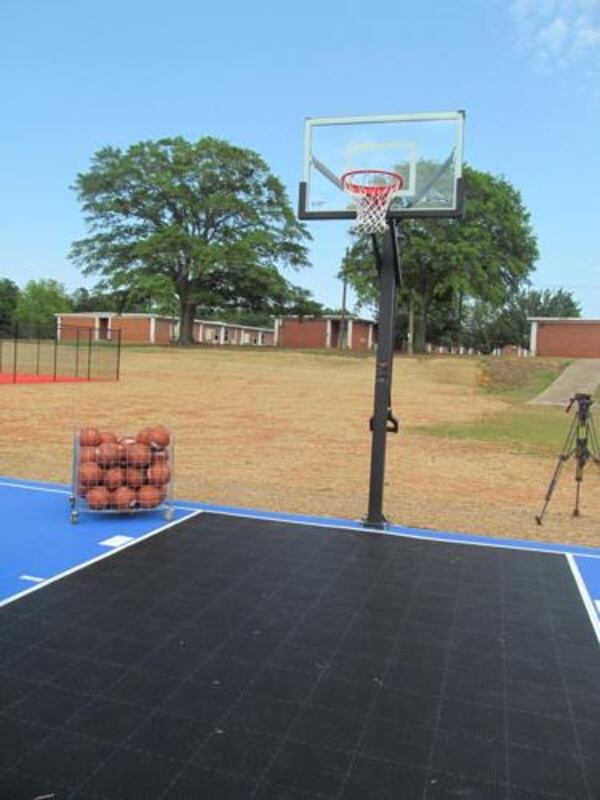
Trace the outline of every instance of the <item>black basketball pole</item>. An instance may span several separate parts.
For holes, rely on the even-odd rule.
[[[383,513],[383,500],[385,475],[386,442],[388,433],[398,433],[398,423],[391,410],[391,395],[396,313],[397,309],[397,293],[400,280],[400,266],[397,241],[396,221],[392,219],[388,223],[380,253],[374,236],[375,256],[378,263],[380,283],[377,348],[375,375],[374,410],[370,423],[372,439],[368,512],[362,523],[367,527],[383,528],[387,521]]]

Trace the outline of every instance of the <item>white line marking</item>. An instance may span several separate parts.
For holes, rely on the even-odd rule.
[[[352,526],[334,521],[318,521],[289,519],[270,515],[267,511],[250,514],[234,511],[207,509],[202,510],[208,514],[214,514],[290,524],[303,525],[310,527],[328,528],[338,530],[345,530],[356,533],[366,533],[395,536],[404,538],[462,545],[535,552],[559,556],[564,555],[575,555],[587,558],[600,558],[600,554],[575,553],[565,550],[551,550],[533,545],[511,543],[511,539],[505,542],[487,542],[457,539],[452,536],[459,536],[463,534],[452,534],[442,535],[425,532],[394,531],[394,530]]]
[[[600,616],[600,600],[595,600],[594,602],[598,613]]]
[[[48,487],[29,486],[17,483],[6,481],[0,481],[0,486],[5,486],[11,488],[27,489],[28,490],[67,495],[71,494],[70,490],[47,488]]]
[[[134,540],[134,537],[132,537],[121,535],[116,535],[98,543],[100,545],[113,548],[117,548],[122,546]]]
[[[572,554],[566,554],[566,558],[574,578],[576,584],[598,640],[600,645],[600,619],[596,613],[596,609],[579,569]]]
[[[45,581],[47,579],[39,577],[28,575],[21,575],[20,578],[21,580],[28,581],[36,583],[41,583]]]
[[[111,549],[104,553],[54,576],[44,581],[43,585],[39,584],[2,600],[0,600],[0,608],[23,597],[62,579],[104,559],[112,557],[126,549],[133,546],[142,541],[203,513],[201,509],[187,515],[187,516],[171,522],[140,537],[132,540],[130,543],[121,548],[115,549]]]

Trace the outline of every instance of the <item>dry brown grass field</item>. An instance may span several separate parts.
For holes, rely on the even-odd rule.
[[[67,482],[70,475],[72,430],[77,426],[96,425],[127,434],[155,421],[166,424],[176,433],[176,494],[179,498],[273,510],[359,519],[366,511],[370,450],[368,422],[372,407],[374,359],[327,353],[256,349],[124,349],[121,382],[0,386],[0,475]],[[583,515],[575,520],[571,515],[574,494],[573,465],[567,465],[543,527],[537,527],[533,515],[538,512],[570,420],[561,409],[535,409],[512,391],[492,392],[485,385],[485,363],[478,359],[443,357],[414,358],[398,357],[395,362],[393,408],[401,422],[401,434],[388,437],[387,482],[383,508],[392,522],[415,527],[600,546],[600,470],[589,464],[583,486]],[[502,365],[507,377],[525,369],[523,365],[509,359]]]

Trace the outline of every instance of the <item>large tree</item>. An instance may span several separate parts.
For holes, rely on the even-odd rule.
[[[464,304],[467,298],[479,298],[499,307],[525,281],[532,270],[537,256],[537,246],[527,211],[517,190],[505,179],[467,167],[464,174],[465,188],[465,213],[463,219],[409,219],[402,221],[399,227],[399,239],[403,278],[400,303],[413,310],[416,318],[415,349],[422,351],[425,346],[428,324],[443,317],[448,320],[446,332],[458,334],[461,328]],[[361,304],[374,305],[377,297],[377,275],[373,265],[372,245],[369,237],[355,237],[342,262],[342,272],[350,281]]]
[[[91,235],[73,244],[71,256],[86,274],[101,273],[113,290],[134,291],[155,275],[167,280],[178,303],[181,320],[180,343],[190,343],[195,312],[198,305],[224,304],[254,296],[249,305],[256,305],[259,295],[263,307],[269,303],[271,290],[280,291],[281,283],[278,268],[287,266],[295,268],[308,265],[304,240],[309,236],[303,226],[297,222],[282,185],[257,153],[207,136],[191,144],[182,138],[142,142],[131,146],[125,151],[107,146],[94,155],[90,171],[78,175],[75,186]]]
[[[467,307],[465,317],[465,342],[485,352],[508,344],[529,347],[530,329],[529,317],[564,317],[577,318],[581,316],[581,307],[569,291],[563,289],[553,290],[524,289],[511,295],[502,307],[494,307],[488,302],[474,302]]]
[[[19,287],[11,280],[3,277],[0,281],[0,327],[8,327],[14,322],[14,315],[19,296]]]
[[[30,280],[21,292],[18,299],[14,314],[15,320],[21,325],[28,327],[36,327],[53,328],[55,324],[55,315],[66,313],[72,310],[71,299],[63,284],[53,279]]]

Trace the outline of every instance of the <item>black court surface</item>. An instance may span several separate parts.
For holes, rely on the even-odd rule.
[[[225,798],[395,798],[599,799],[600,795],[600,661],[597,641],[564,556],[209,514],[199,515],[0,608],[0,799],[9,800],[47,797],[56,800],[195,800]]]

